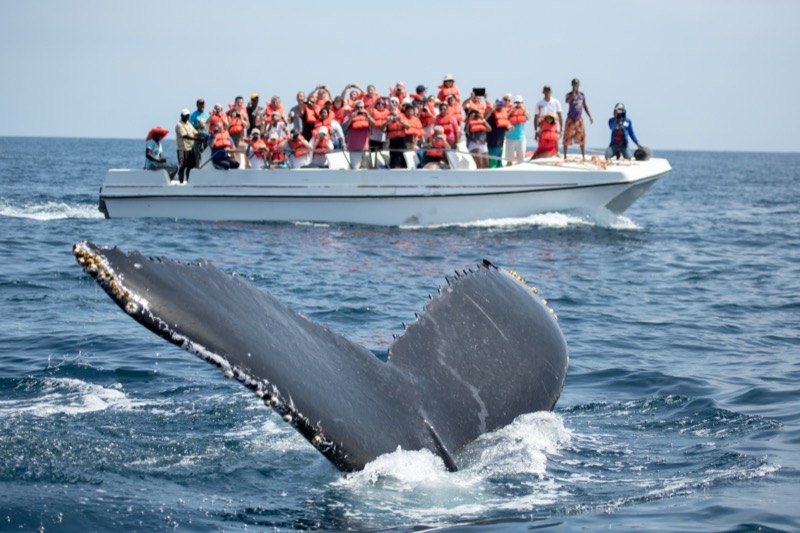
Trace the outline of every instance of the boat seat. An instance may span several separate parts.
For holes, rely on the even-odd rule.
[[[448,150],[445,153],[451,169],[476,169],[477,167],[472,156],[468,153],[459,151]]]

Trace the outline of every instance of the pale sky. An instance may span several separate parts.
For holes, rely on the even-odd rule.
[[[588,126],[588,146],[601,148],[609,143],[607,121],[616,102],[624,102],[641,143],[657,150],[800,151],[798,91],[800,47],[800,2],[793,0],[611,0],[460,2],[416,1],[275,2],[207,1],[119,2],[104,0],[0,1],[0,103],[0,136],[143,138],[152,126],[163,126],[173,133],[181,108],[193,109],[196,98],[203,97],[208,106],[231,103],[236,95],[280,95],[288,112],[298,90],[308,91],[321,82],[339,93],[346,83],[374,84],[382,94],[399,80],[412,90],[420,83],[435,91],[445,73],[452,73],[464,96],[474,87],[486,87],[492,100],[507,92],[522,95],[529,107],[541,98],[542,85],[549,84],[562,104],[572,78],[579,77],[595,122]]]

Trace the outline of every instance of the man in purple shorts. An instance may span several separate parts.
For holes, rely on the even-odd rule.
[[[572,80],[572,91],[566,95],[565,101],[569,106],[563,140],[564,152],[565,161],[567,157],[567,149],[570,144],[577,144],[580,146],[582,157],[585,161],[585,143],[586,141],[584,121],[582,117],[584,109],[592,125],[593,119],[589,110],[584,93],[579,91],[580,83],[577,78]]]

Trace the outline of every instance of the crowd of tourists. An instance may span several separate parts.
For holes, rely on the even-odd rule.
[[[160,141],[169,133],[165,128],[153,128],[146,137],[146,169],[167,169],[171,179],[188,180],[191,168],[198,167],[203,150],[210,146],[210,162],[217,169],[233,169],[243,166],[252,169],[294,168],[327,168],[329,153],[338,150],[346,151],[350,167],[356,169],[377,167],[406,168],[405,152],[419,153],[419,166],[448,168],[447,152],[464,142],[478,169],[495,168],[524,161],[527,153],[526,124],[533,121],[536,145],[532,158],[556,157],[561,141],[565,159],[570,145],[578,145],[585,160],[585,133],[584,112],[592,124],[593,119],[578,79],[573,79],[565,100],[569,110],[564,124],[561,104],[552,94],[551,86],[543,87],[543,97],[529,110],[522,96],[506,94],[492,102],[484,88],[475,88],[464,100],[452,74],[446,74],[435,95],[419,84],[411,94],[400,81],[383,95],[371,84],[365,90],[356,83],[347,84],[338,95],[323,84],[308,92],[298,91],[295,105],[286,112],[279,96],[274,96],[262,107],[259,94],[251,94],[247,104],[240,95],[226,109],[218,103],[208,112],[203,98],[196,100],[196,110],[183,109],[175,128],[178,165],[170,164],[164,157]],[[606,157],[631,157],[629,139],[639,145],[623,105],[618,103],[608,124],[613,133]],[[388,150],[388,162],[380,154]]]

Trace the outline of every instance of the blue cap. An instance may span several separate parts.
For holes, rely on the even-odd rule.
[[[495,105],[500,107],[504,107],[505,103],[503,99],[498,99],[495,101]]]

